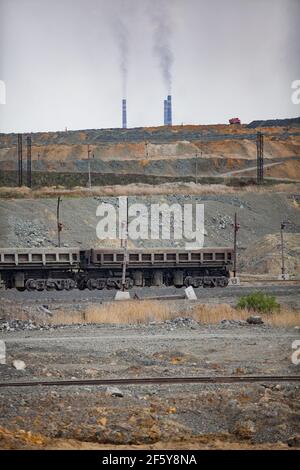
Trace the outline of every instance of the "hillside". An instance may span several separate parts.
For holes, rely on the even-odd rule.
[[[280,268],[279,232],[282,220],[287,220],[290,224],[285,234],[287,267],[289,274],[300,274],[299,256],[299,198],[296,194],[271,191],[254,192],[241,191],[215,194],[187,195],[131,195],[128,199],[130,205],[138,203],[146,204],[150,214],[150,204],[176,204],[195,203],[204,204],[205,218],[205,232],[204,242],[205,246],[231,246],[233,242],[233,227],[234,213],[237,212],[241,227],[238,234],[239,258],[239,270],[250,273],[266,273],[279,274]],[[0,199],[0,232],[0,247],[36,247],[57,246],[56,215],[57,199],[53,196],[33,199]],[[63,223],[63,230],[61,235],[63,246],[95,247],[108,246],[120,247],[120,240],[101,240],[97,238],[96,227],[99,219],[96,215],[97,206],[103,202],[112,204],[118,209],[118,198],[109,196],[95,196],[93,197],[64,197],[61,206],[61,219]],[[169,246],[178,247],[184,246],[186,239],[177,240],[130,240],[130,246],[145,247]]]
[[[300,179],[300,127],[296,119],[286,125],[277,125],[272,121],[272,126],[266,127],[263,121],[259,121],[247,125],[202,125],[125,129],[109,129],[40,133],[32,133],[32,149],[33,171],[37,176],[35,182],[37,184],[42,181],[46,184],[60,184],[66,175],[72,174],[74,178],[69,185],[86,184],[85,179],[80,176],[88,172],[87,157],[89,144],[91,153],[91,169],[94,179],[104,174],[108,176],[107,183],[115,184],[120,176],[122,185],[140,177],[141,181],[148,182],[147,178],[153,177],[155,182],[161,183],[156,178],[174,179],[179,178],[194,179],[197,167],[198,177],[252,177],[256,175],[256,134],[260,129],[264,135],[264,151],[266,176],[272,178]],[[0,134],[0,171],[2,176],[0,184],[8,183],[13,186],[16,181],[17,157],[17,134]],[[24,170],[26,170],[26,147],[24,134],[23,152]],[[100,184],[106,183],[101,180],[96,180]]]

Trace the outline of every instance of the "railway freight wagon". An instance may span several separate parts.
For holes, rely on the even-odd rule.
[[[76,276],[79,266],[80,253],[78,249],[55,248],[41,249],[0,249],[0,283],[7,288],[15,288],[21,291],[27,290],[31,291],[36,290],[40,291],[45,290],[70,290],[76,287]]]
[[[125,285],[127,289],[135,286],[174,286],[179,287],[192,285],[194,287],[223,287],[227,286],[230,273],[230,267],[233,254],[232,248],[205,248],[197,250],[157,249],[131,249],[124,255],[123,249],[91,249],[85,250],[56,248],[51,249],[0,249],[0,279],[1,285],[7,288],[15,288],[22,291],[26,290],[69,290],[74,288],[85,289],[120,289],[122,285],[122,272],[124,264],[124,256],[126,256],[126,272]]]

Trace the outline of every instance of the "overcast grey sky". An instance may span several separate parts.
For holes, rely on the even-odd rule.
[[[239,116],[244,123],[256,119],[292,117],[300,115],[300,106],[291,103],[291,82],[300,78],[300,0],[76,0],[0,0],[0,79],[6,82],[6,105],[0,105],[0,132],[19,132],[114,127],[121,126],[121,99],[126,93],[128,101],[128,127],[161,125],[163,120],[163,100],[171,86],[174,104],[173,115],[174,123],[224,123],[231,117]]]

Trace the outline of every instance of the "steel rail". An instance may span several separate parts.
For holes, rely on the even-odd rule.
[[[263,383],[272,382],[276,383],[283,382],[300,382],[300,375],[272,376],[265,376],[207,376],[173,377],[155,377],[133,378],[120,378],[98,379],[78,379],[70,380],[30,381],[4,382],[0,382],[0,388],[9,387],[24,387],[47,386],[97,386],[120,385],[144,385],[151,384],[155,385],[174,384],[184,384],[188,383],[193,384],[208,384],[213,383],[217,384],[236,383]]]

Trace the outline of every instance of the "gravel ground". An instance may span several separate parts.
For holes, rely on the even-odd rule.
[[[239,297],[258,290],[268,294],[275,295],[281,304],[296,308],[300,307],[300,300],[299,285],[281,285],[263,285],[259,283],[256,285],[249,286],[244,285],[238,286],[229,286],[225,288],[217,288],[209,289],[199,288],[195,290],[199,303],[227,303],[233,305],[237,303]],[[84,302],[108,301],[114,299],[115,291],[92,291],[86,290],[82,291],[78,290],[69,291],[39,292],[20,292],[14,290],[4,290],[0,291],[0,302],[1,299],[13,302],[30,304],[69,303],[74,304]],[[135,293],[141,298],[153,297],[156,296],[161,297],[169,295],[184,295],[184,289],[178,289],[171,287],[159,288],[153,287],[151,288],[135,288],[129,291],[132,298]],[[179,304],[184,301],[176,300]]]
[[[193,439],[206,438],[212,442],[216,439],[228,442],[238,442],[241,447],[259,445],[299,446],[299,385],[288,383],[278,385],[274,384],[226,385],[158,385],[118,387],[121,396],[116,397],[105,387],[87,386],[83,387],[0,389],[1,412],[0,417],[0,446],[8,448],[39,448],[54,445],[52,440],[63,439],[66,444],[72,438],[79,442],[114,444],[141,444],[148,445],[159,442],[182,441],[188,446]],[[7,349],[7,364],[0,366],[1,380],[23,380],[71,378],[90,378],[198,375],[299,374],[299,367],[291,363],[292,342],[299,337],[299,331],[292,328],[272,328],[265,325],[238,325],[194,326],[189,324],[173,328],[169,322],[157,325],[116,327],[98,326],[69,327],[50,331],[23,331],[2,333],[0,337],[5,340]],[[11,365],[14,359],[23,360],[26,364],[25,370],[17,370]],[[9,432],[15,437],[7,438]]]
[[[300,429],[299,384],[287,383],[148,385],[123,386],[114,391],[110,387],[93,386],[0,388],[0,449],[83,448],[102,446],[138,446],[163,448],[257,448],[300,448]],[[202,325],[192,320],[180,321],[176,319],[144,325],[86,325],[33,327],[29,320],[13,323],[20,313],[38,312],[44,319],[62,305],[67,312],[79,310],[90,302],[104,302],[114,297],[115,291],[23,292],[0,290],[0,338],[6,345],[6,364],[0,364],[0,382],[15,381],[175,376],[221,375],[298,375],[300,366],[292,363],[293,341],[300,340],[299,327],[274,328],[265,324],[251,325],[244,321],[227,321],[214,325]],[[238,192],[227,194],[130,197],[129,204],[144,203],[148,206],[152,203],[203,203],[205,211],[205,246],[231,246],[233,235],[232,222],[236,211],[241,227],[238,234],[239,253],[268,234],[278,233],[282,219],[290,222],[289,231],[298,231],[299,207],[297,194]],[[56,198],[0,200],[0,247],[53,247],[56,243]],[[63,198],[61,208],[63,246],[100,247],[105,244],[96,238],[96,208],[102,201],[117,205],[117,199],[108,197]],[[274,285],[231,286],[225,289],[196,289],[199,303],[227,303],[234,306],[240,296],[258,290],[275,295],[282,306],[296,308],[300,306],[299,285]],[[147,137],[144,130],[128,131],[138,143],[153,138],[158,142],[173,142],[175,136],[159,130]],[[85,137],[90,143],[119,141],[118,131],[91,131]],[[182,289],[168,288],[132,289],[142,298],[184,293]],[[217,133],[213,128],[205,140],[211,142],[231,137],[238,140],[253,137],[253,133],[235,136]],[[73,145],[77,143],[78,133],[58,133],[45,136],[58,144],[67,137]],[[179,136],[183,140],[204,140],[201,128],[194,136],[184,128]],[[170,245],[170,241],[140,240],[135,245],[142,247]],[[195,162],[177,159],[178,171],[192,171]],[[175,301],[178,314],[188,311],[188,302],[184,299]],[[161,162],[154,162],[152,171],[161,173]],[[11,322],[2,328],[8,307]],[[186,240],[172,240],[171,246],[182,246]],[[294,257],[287,247],[286,256]],[[44,135],[36,135],[35,139],[45,139]],[[3,142],[6,149],[10,142]],[[243,261],[239,258],[239,269]]]

